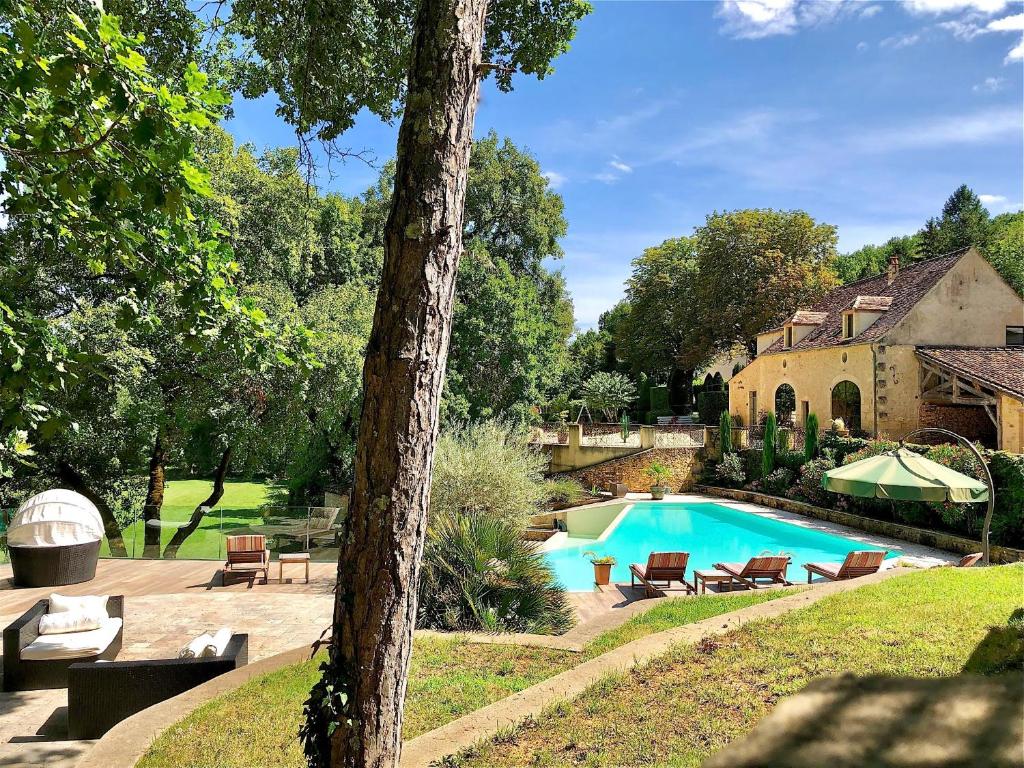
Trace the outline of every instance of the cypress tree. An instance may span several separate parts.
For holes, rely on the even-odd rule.
[[[723,457],[728,453],[732,451],[731,438],[732,422],[730,413],[727,409],[722,411],[720,418],[720,441]]]
[[[775,467],[777,436],[777,422],[774,412],[768,412],[764,430],[764,442],[762,454],[762,477],[766,477],[774,471]]]
[[[818,418],[815,413],[810,413],[806,419],[805,430],[804,455],[805,461],[810,461],[816,458],[818,450],[819,426]]]

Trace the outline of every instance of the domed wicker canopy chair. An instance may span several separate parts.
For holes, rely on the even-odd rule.
[[[104,527],[98,509],[85,497],[70,490],[54,489],[36,495],[23,502],[12,519],[8,529],[7,540],[15,586],[31,587],[68,585],[94,579]]]

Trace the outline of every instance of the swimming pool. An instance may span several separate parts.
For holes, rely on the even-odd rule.
[[[616,558],[617,564],[612,571],[612,581],[630,581],[629,565],[634,562],[646,563],[650,551],[685,551],[690,553],[686,577],[692,582],[692,569],[709,569],[716,562],[743,562],[766,551],[773,554],[783,552],[793,557],[788,574],[790,580],[804,579],[807,573],[800,567],[807,562],[841,562],[850,551],[883,549],[865,543],[710,503],[637,502],[627,509],[604,539],[572,538],[571,531],[565,547],[548,551],[544,554],[559,581],[570,591],[588,591],[593,589],[593,568],[583,552],[589,550]]]

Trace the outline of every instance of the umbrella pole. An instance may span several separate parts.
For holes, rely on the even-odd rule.
[[[954,432],[939,428],[926,427],[912,431],[903,437],[900,441],[901,446],[911,437],[925,433],[938,434],[953,438],[960,444],[967,448],[974,456],[981,467],[988,490],[988,497],[986,513],[983,525],[982,537],[982,561],[984,565],[990,565],[990,555],[989,532],[994,509],[995,488],[993,478],[986,462],[977,447],[964,437]]]

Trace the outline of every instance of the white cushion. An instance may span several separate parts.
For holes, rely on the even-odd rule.
[[[178,657],[183,659],[196,658],[203,656],[207,647],[213,643],[213,637],[208,633],[203,633],[191,641],[179,652]]]
[[[95,630],[101,627],[103,620],[108,618],[105,610],[94,610],[67,611],[56,613],[47,613],[40,617],[38,631],[40,635],[48,635]]]
[[[57,593],[53,593],[49,596],[47,613],[52,614],[71,611],[85,611],[93,613],[102,612],[104,616],[108,615],[107,608],[108,596],[65,596]]]
[[[230,640],[232,635],[231,629],[225,627],[218,630],[204,649],[201,655],[203,657],[218,657],[223,655]]]
[[[38,638],[21,651],[22,660],[48,660],[77,658],[94,656],[106,650],[116,637],[122,626],[122,620],[118,618],[105,618],[98,629],[89,631],[44,635]]]

